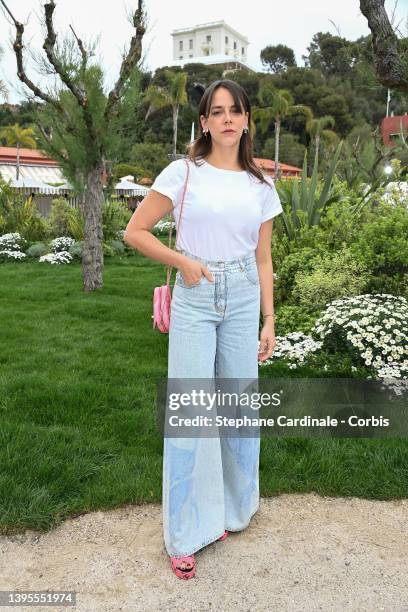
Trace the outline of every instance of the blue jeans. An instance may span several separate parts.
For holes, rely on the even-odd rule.
[[[259,459],[260,441],[259,434],[251,437],[204,437],[182,438],[164,437],[163,468],[163,527],[165,547],[169,555],[177,557],[190,555],[218,539],[226,531],[241,531],[247,527],[252,516],[259,509]],[[258,342],[260,303],[260,286],[255,251],[233,261],[209,261],[180,250],[184,254],[205,264],[212,274],[215,282],[210,281],[203,275],[199,282],[191,286],[186,285],[181,274],[178,270],[172,295],[168,358],[168,378],[238,378],[258,380]]]

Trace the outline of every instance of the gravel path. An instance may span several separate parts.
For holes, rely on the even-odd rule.
[[[189,581],[181,581],[172,573],[163,542],[161,504],[127,506],[107,512],[94,512],[68,520],[47,534],[27,530],[23,535],[0,536],[0,590],[73,590],[77,592],[77,607],[38,606],[2,609],[48,612],[72,610],[87,612],[166,610],[179,612],[187,610],[256,611],[373,611],[408,612],[408,543],[407,532],[408,500],[374,501],[355,498],[334,498],[323,497],[313,494],[290,494],[261,500],[260,508],[245,531],[232,534],[223,542],[215,542],[196,554],[197,576]]]

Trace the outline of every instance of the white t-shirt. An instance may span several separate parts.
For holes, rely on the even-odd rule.
[[[183,249],[196,256],[215,261],[229,261],[243,256],[257,248],[260,227],[261,223],[281,213],[282,207],[272,178],[265,174],[268,184],[261,183],[259,179],[246,171],[236,171],[217,168],[203,159],[197,159],[198,167],[188,159],[190,170],[184,201],[176,248]],[[185,159],[179,159],[172,162],[157,176],[151,188],[170,198],[173,203],[173,214],[177,229],[183,191],[187,170]]]

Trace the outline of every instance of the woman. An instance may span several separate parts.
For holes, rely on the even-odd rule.
[[[249,131],[251,112],[248,96],[241,86],[227,78],[211,83],[203,94],[199,108],[201,133],[189,147],[188,160],[189,170],[176,250],[169,249],[150,233],[152,228],[170,210],[178,224],[183,190],[187,176],[186,159],[172,161],[157,177],[150,191],[129,222],[124,237],[126,242],[149,257],[178,269],[173,291],[169,334],[168,379],[257,379],[259,362],[271,357],[275,344],[273,294],[273,272],[271,252],[272,218],[283,211],[272,179],[261,172],[253,160],[252,143]],[[187,580],[195,575],[195,552],[214,541],[226,539],[229,531],[243,530],[259,507],[259,435],[250,437],[226,437],[164,438],[163,469],[163,523],[165,544],[174,574]],[[263,314],[263,325],[258,343],[260,307]]]

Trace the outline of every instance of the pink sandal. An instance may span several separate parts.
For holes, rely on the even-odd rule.
[[[173,572],[181,579],[187,579],[191,578],[195,576],[195,559],[194,554],[190,556],[185,556],[180,558],[174,557],[170,557],[170,561]],[[192,565],[192,567],[186,567],[187,564]],[[185,567],[180,567],[183,563]]]
[[[170,561],[173,572],[181,579],[188,579],[194,577],[196,572],[195,563],[195,559],[194,554],[190,556],[185,556],[180,558],[174,557],[170,557]],[[228,537],[229,533],[227,530],[224,533],[217,541],[224,541]],[[181,567],[182,564],[187,565],[193,565],[190,568],[186,567]]]

